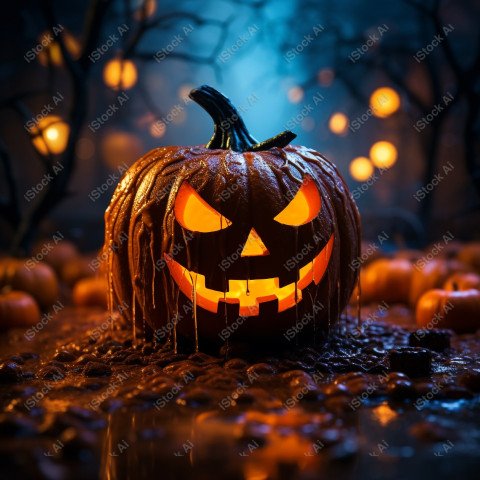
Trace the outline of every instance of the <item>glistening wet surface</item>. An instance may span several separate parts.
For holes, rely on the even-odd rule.
[[[70,478],[137,479],[157,477],[164,479],[212,478],[233,479],[402,478],[477,478],[480,464],[480,336],[470,335],[448,337],[448,332],[436,331],[416,337],[408,309],[392,306],[386,316],[376,315],[374,309],[365,309],[363,326],[359,329],[355,321],[345,317],[340,328],[319,348],[293,346],[290,350],[251,353],[247,345],[232,343],[215,355],[202,353],[175,353],[168,347],[143,342],[141,336],[133,346],[130,330],[110,330],[107,313],[67,308],[28,341],[20,330],[8,333],[1,341],[0,396],[4,413],[0,420],[0,457],[2,478]]]

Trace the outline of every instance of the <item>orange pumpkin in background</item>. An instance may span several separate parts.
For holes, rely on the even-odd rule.
[[[23,328],[32,326],[40,321],[40,310],[35,300],[32,296],[25,292],[13,290],[0,293],[0,329],[17,328]]]
[[[64,265],[71,261],[80,257],[80,254],[75,244],[67,240],[57,240],[47,239],[37,243],[33,249],[33,253],[32,258],[36,258],[41,259],[41,261],[51,266],[59,276]]]
[[[102,277],[90,277],[79,280],[75,285],[73,289],[72,298],[75,305],[85,307],[92,306],[96,306],[104,308],[107,308],[108,285],[105,277],[101,276]]]
[[[427,291],[432,289],[441,288],[448,277],[455,273],[462,272],[467,272],[471,271],[471,267],[455,260],[433,259],[424,263],[414,265],[409,298],[410,304],[414,309],[419,298]]]
[[[459,251],[457,256],[458,260],[466,264],[471,266],[473,268],[478,272],[480,272],[480,242],[472,242],[467,244]]]
[[[463,291],[449,291],[438,289],[434,289],[428,291],[422,295],[418,301],[416,308],[416,320],[419,327],[427,329],[436,328],[446,328],[451,329],[458,333],[472,333],[480,328],[480,291],[472,289]]]
[[[411,280],[413,271],[413,267],[410,261],[401,258],[385,259],[376,260],[363,269],[360,274],[361,286],[361,299],[362,303],[378,302],[383,301],[390,303],[408,303]]]
[[[80,257],[72,259],[66,262],[62,267],[60,271],[60,277],[67,285],[72,286],[76,284],[80,280],[84,278],[95,276],[96,272],[92,266],[92,262],[93,256],[90,257],[86,256],[80,256]]]
[[[459,291],[466,290],[475,289],[480,290],[480,275],[473,273],[455,273],[448,278],[444,284],[443,288],[450,291],[461,290]]]
[[[0,288],[5,287],[9,287],[15,290],[20,290],[28,293],[34,297],[41,308],[46,309],[50,308],[59,298],[59,284],[54,270],[47,264],[40,262],[33,262],[29,259],[4,258],[0,260]]]

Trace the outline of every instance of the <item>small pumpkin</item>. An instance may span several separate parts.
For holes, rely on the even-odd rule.
[[[105,277],[100,276],[98,277],[90,277],[84,278],[78,281],[73,288],[72,297],[74,304],[78,306],[96,306],[104,308],[107,308],[108,285]]]
[[[23,259],[9,258],[0,259],[0,288],[5,287],[9,287],[15,290],[19,290],[27,292],[34,297],[39,305],[43,309],[48,309],[58,300],[59,294],[59,286],[56,274],[50,266],[42,262],[34,262]]]
[[[480,275],[473,273],[455,273],[449,277],[444,284],[443,288],[450,291],[459,290],[466,290],[475,289],[480,290]]]
[[[448,291],[440,289],[434,289],[428,291],[422,295],[418,301],[416,308],[416,320],[419,327],[427,329],[434,328],[446,328],[451,329],[458,333],[471,333],[480,328],[480,291],[475,289],[460,291]]]
[[[357,270],[351,263],[360,253],[360,225],[358,211],[345,183],[335,166],[314,150],[288,144],[296,135],[286,131],[264,142],[257,142],[248,132],[238,112],[226,97],[211,87],[203,86],[190,92],[190,97],[207,111],[214,119],[214,134],[206,146],[157,148],[144,156],[127,171],[114,194],[105,216],[106,229],[105,240],[112,307],[127,302],[130,306],[121,314],[135,325],[144,319],[154,330],[174,323],[178,332],[186,336],[219,341],[219,333],[231,324],[236,336],[252,340],[279,337],[305,315],[314,315],[307,330],[318,335],[336,321],[349,298],[357,277]]]
[[[376,260],[368,265],[362,270],[360,275],[361,293],[361,299],[362,303],[377,302],[384,301],[388,303],[408,303],[413,267],[410,261],[402,258],[398,258],[388,259],[385,258]]]
[[[80,257],[80,254],[75,244],[67,240],[56,240],[49,239],[37,243],[33,249],[33,257],[41,258],[41,260],[51,266],[59,276],[64,265],[71,261]]]
[[[71,259],[64,264],[61,268],[60,273],[60,277],[67,285],[72,286],[81,279],[94,276],[96,272],[92,265],[92,263],[95,259],[93,255],[91,257],[87,256],[82,256],[75,258]]]
[[[25,292],[13,290],[9,290],[0,292],[0,329],[17,328],[24,328],[29,327],[38,323],[41,317],[39,308],[35,300],[32,296]]]
[[[480,272],[480,242],[472,242],[468,243],[462,247],[458,253],[457,258],[460,261],[466,264],[471,266],[475,271]]]
[[[464,264],[455,260],[433,259],[421,264],[417,262],[414,269],[412,277],[410,293],[409,297],[411,306],[414,308],[418,300],[425,292],[432,289],[441,288],[448,277],[454,273],[461,272],[467,272],[471,271],[471,268]]]

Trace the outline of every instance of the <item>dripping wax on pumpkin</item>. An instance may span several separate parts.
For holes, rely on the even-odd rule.
[[[127,194],[122,188],[115,192],[110,211],[106,216],[107,236],[117,238],[121,227],[131,228],[138,233],[142,220],[137,214],[147,202],[155,225],[144,235],[137,235],[129,249],[122,248],[118,261],[112,263],[113,293],[120,298],[136,291],[143,301],[137,306],[146,320],[154,328],[162,325],[168,312],[175,308],[175,292],[178,296],[179,307],[192,299],[193,289],[182,291],[169,266],[154,280],[159,282],[155,289],[148,285],[155,277],[148,266],[139,265],[143,282],[124,282],[129,276],[128,264],[151,246],[152,236],[161,240],[162,248],[156,254],[160,258],[171,249],[176,234],[182,231],[175,217],[173,206],[182,182],[187,179],[204,201],[233,223],[220,231],[230,231],[229,236],[214,232],[196,234],[195,248],[188,247],[174,260],[195,282],[195,297],[197,321],[197,336],[215,340],[226,323],[218,304],[227,300],[242,307],[243,299],[229,295],[228,282],[236,281],[248,282],[249,297],[252,293],[251,283],[279,279],[288,284],[287,278],[293,278],[291,299],[273,314],[262,315],[259,308],[249,314],[238,335],[253,339],[265,337],[271,340],[287,326],[295,324],[298,308],[309,309],[313,296],[319,296],[328,308],[316,315],[316,325],[327,331],[329,323],[336,321],[342,308],[346,305],[358,273],[347,266],[359,251],[359,223],[358,212],[343,180],[334,165],[312,149],[287,145],[295,136],[290,132],[284,132],[265,142],[257,142],[248,132],[243,121],[229,101],[213,88],[204,86],[191,92],[191,97],[211,114],[216,126],[214,136],[205,147],[164,147],[147,154],[127,171],[129,185],[134,189],[141,189],[144,195]],[[281,193],[282,189],[296,191],[307,176],[312,178],[322,200],[322,209],[307,225],[293,226],[281,224],[274,220],[275,216],[288,205],[290,199]],[[237,240],[238,236],[248,236],[244,228],[255,229],[270,252],[270,256],[239,259],[228,272],[218,272],[215,265]],[[303,241],[308,241],[312,231],[321,234],[320,238],[331,241],[331,248],[316,240],[315,249],[290,275],[280,267],[288,256],[295,238],[294,229]],[[235,205],[227,200],[220,205],[215,200],[214,193],[218,188],[218,166],[228,171],[230,180],[241,185]],[[199,276],[207,272],[212,285],[221,280],[221,287],[214,312],[203,308],[199,302]],[[276,287],[270,286],[270,296],[256,298],[257,303],[277,302]],[[167,199],[153,194],[170,182],[174,181]],[[311,282],[299,281],[299,274],[306,269],[311,272]],[[181,321],[178,325],[178,334],[193,336]],[[237,122],[224,122],[227,127],[221,128],[224,118],[238,118]],[[315,254],[323,270],[315,270]],[[132,317],[133,304],[126,317]],[[249,200],[254,193],[256,204]]]

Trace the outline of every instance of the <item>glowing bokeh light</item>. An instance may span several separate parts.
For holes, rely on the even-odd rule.
[[[329,122],[329,128],[334,134],[341,135],[345,135],[347,132],[349,124],[349,120],[347,116],[341,112],[336,112],[330,117]]]
[[[299,103],[304,97],[304,91],[301,87],[297,86],[290,88],[288,92],[288,98],[291,103]]]
[[[374,171],[374,167],[370,160],[366,157],[361,156],[352,160],[350,164],[349,169],[352,178],[358,181],[365,181],[369,179],[372,175]]]
[[[369,153],[371,161],[376,167],[381,168],[389,168],[393,166],[396,162],[398,155],[397,149],[391,142],[385,141],[378,141],[372,145]]]
[[[137,83],[137,69],[134,63],[129,60],[113,59],[106,64],[103,71],[103,78],[106,85],[115,90],[126,90],[131,88]]]
[[[370,107],[374,116],[381,118],[385,118],[391,115],[397,111],[400,107],[401,102],[400,97],[397,92],[393,89],[389,87],[380,87],[373,92],[370,97]]]
[[[34,147],[43,155],[54,154],[61,154],[66,148],[70,131],[69,125],[58,116],[52,115],[47,115],[38,122],[37,125],[30,130]]]

